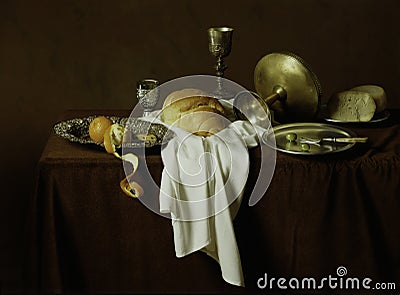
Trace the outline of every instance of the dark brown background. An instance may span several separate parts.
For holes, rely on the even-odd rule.
[[[320,78],[326,100],[334,92],[360,84],[373,83],[383,86],[387,91],[390,108],[400,108],[400,91],[398,87],[400,75],[400,26],[397,0],[294,0],[204,1],[118,0],[114,1],[96,0],[40,0],[36,1],[2,0],[0,4],[0,89],[2,114],[1,175],[2,180],[0,254],[1,287],[3,291],[18,290],[21,284],[23,259],[24,232],[26,205],[33,187],[34,168],[54,123],[60,113],[68,109],[131,109],[135,104],[135,84],[138,79],[152,77],[164,82],[180,76],[198,74],[213,74],[213,60],[208,51],[206,29],[212,26],[227,25],[235,28],[232,54],[225,60],[229,66],[226,77],[253,90],[253,70],[258,60],[267,53],[277,50],[293,51],[305,59]]]

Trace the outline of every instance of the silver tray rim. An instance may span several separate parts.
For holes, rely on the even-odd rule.
[[[91,144],[104,147],[104,144],[93,141],[88,134],[88,127],[93,119],[99,116],[103,116],[110,119],[114,124],[116,123],[125,126],[133,123],[131,122],[137,122],[141,125],[146,126],[145,129],[148,130],[151,128],[157,130],[153,133],[160,133],[160,134],[155,134],[157,138],[157,142],[151,143],[143,141],[135,143],[123,143],[122,148],[139,148],[143,147],[148,148],[166,143],[173,136],[172,131],[163,125],[158,123],[153,123],[139,118],[123,117],[108,115],[95,114],[88,116],[75,118],[59,121],[53,125],[53,130],[56,135],[69,141],[74,143],[85,144]],[[82,136],[78,136],[72,132],[74,127]],[[154,134],[150,132],[149,132],[149,134]],[[161,133],[163,136],[160,136]]]

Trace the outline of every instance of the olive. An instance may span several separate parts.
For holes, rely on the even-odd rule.
[[[297,134],[292,132],[290,134],[289,132],[286,136],[286,139],[289,141],[295,141],[297,138]]]
[[[304,151],[309,151],[310,149],[310,145],[307,143],[302,143],[301,146],[301,150]]]
[[[294,150],[296,150],[297,144],[298,143],[294,141],[290,141],[285,144],[285,149],[289,151]]]

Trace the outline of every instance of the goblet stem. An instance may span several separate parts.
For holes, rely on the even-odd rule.
[[[217,85],[216,94],[217,98],[225,98],[226,100],[226,92],[223,86],[222,76],[218,76],[217,79]]]
[[[216,70],[216,75],[219,77],[223,77],[224,75],[224,71],[228,68],[224,63],[223,58],[219,57],[217,59],[217,63],[215,68]]]

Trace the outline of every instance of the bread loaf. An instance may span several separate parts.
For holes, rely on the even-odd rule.
[[[161,115],[161,120],[166,123],[180,128],[199,136],[209,136],[215,134],[227,126],[227,120],[225,117],[224,108],[216,98],[209,96],[203,91],[196,89],[184,89],[172,93],[165,99]]]
[[[186,98],[197,96],[202,96],[206,97],[209,96],[208,93],[199,89],[191,88],[185,88],[187,89],[178,90],[173,92],[168,95],[164,101],[163,106],[163,108],[167,107],[167,106],[176,101],[179,100]]]
[[[366,92],[370,94],[373,98],[375,102],[376,106],[376,111],[374,112],[378,113],[384,111],[387,107],[387,97],[385,91],[382,87],[375,85],[361,85],[350,89],[353,91],[357,91]]]
[[[342,91],[344,92],[339,92],[332,95],[328,102],[327,107],[328,114],[332,119],[349,122],[366,122],[370,121],[373,117],[375,113],[376,109],[376,105],[374,100],[372,96],[366,92],[354,91]]]

